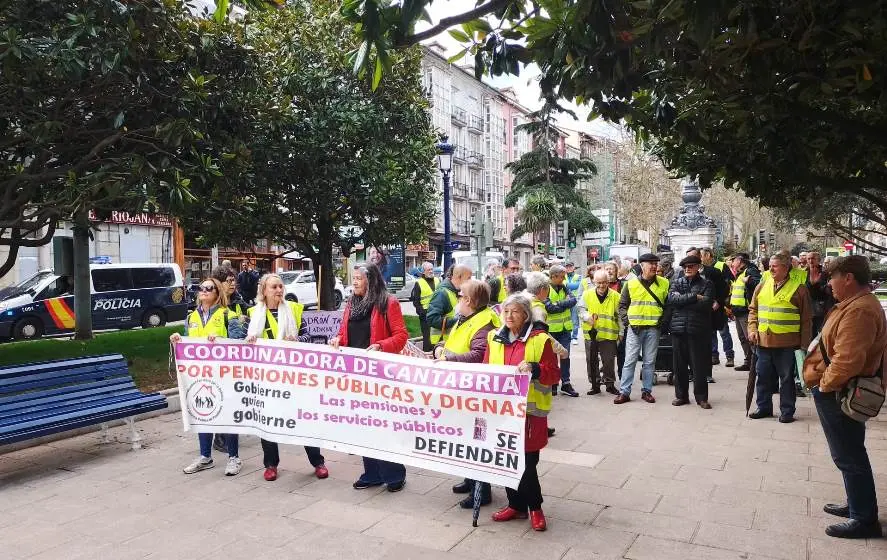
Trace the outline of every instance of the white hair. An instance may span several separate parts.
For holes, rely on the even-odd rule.
[[[527,291],[535,296],[539,291],[550,286],[550,278],[541,272],[529,272],[526,276]]]
[[[605,281],[609,281],[609,273],[605,270],[600,269],[594,272],[593,279],[594,282]]]
[[[502,321],[504,325],[504,310],[510,306],[519,306],[527,318],[531,322],[543,322],[545,319],[543,311],[537,307],[533,307],[531,297],[524,293],[516,293],[508,296],[501,305],[502,313]]]

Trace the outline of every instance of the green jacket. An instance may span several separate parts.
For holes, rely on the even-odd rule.
[[[454,309],[446,293],[447,289],[458,296],[458,291],[449,279],[443,280],[435,291],[430,302],[427,312],[427,321],[429,326],[446,331],[457,321],[454,317],[449,318],[445,317]]]

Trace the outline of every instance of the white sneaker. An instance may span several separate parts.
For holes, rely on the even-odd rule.
[[[578,339],[573,339],[572,341],[572,345],[578,345]]]
[[[226,465],[225,472],[225,476],[233,476],[239,474],[242,468],[242,460],[238,457],[229,457]]]
[[[201,456],[196,460],[192,463],[184,468],[183,471],[186,474],[193,474],[203,470],[206,470],[214,467],[214,460],[210,457],[205,457]]]

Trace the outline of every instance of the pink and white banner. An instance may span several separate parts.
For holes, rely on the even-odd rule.
[[[210,344],[203,339],[185,338],[174,348],[185,431],[249,434],[286,444],[307,445],[353,453],[516,488],[524,469],[524,432],[529,375],[519,373],[515,367],[462,364],[346,348],[337,350],[322,345],[266,340],[251,344],[221,338]]]

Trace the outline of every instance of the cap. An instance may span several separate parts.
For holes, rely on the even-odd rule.
[[[566,267],[575,267],[575,264],[571,261],[566,261],[564,265]]]
[[[699,256],[691,255],[686,257],[680,261],[680,266],[683,267],[690,265],[701,265],[701,260]]]
[[[647,262],[654,263],[658,263],[661,259],[655,254],[651,253],[646,253],[639,257],[639,263]]]

